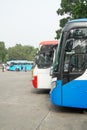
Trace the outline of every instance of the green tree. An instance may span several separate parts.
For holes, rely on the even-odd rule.
[[[75,5],[72,13],[72,18],[76,19],[79,18],[87,18],[87,1],[83,0],[80,0],[76,5],[76,7]]]
[[[0,62],[5,62],[6,51],[5,44],[4,42],[0,42]]]
[[[87,1],[85,0],[61,0],[61,6],[60,4],[61,7],[57,10],[57,14],[63,16],[66,14],[67,14],[67,17],[66,18],[62,18],[60,21],[60,29],[56,31],[56,39],[59,39],[60,36],[59,32],[62,32],[59,30],[63,30],[62,29],[67,22],[68,21],[72,19],[85,18],[87,18]]]
[[[9,60],[33,60],[37,51],[37,48],[32,47],[34,46],[27,46],[29,45],[22,46],[21,44],[17,44],[13,47],[8,48],[8,54]]]

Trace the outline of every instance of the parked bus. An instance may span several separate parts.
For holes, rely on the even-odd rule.
[[[8,66],[9,64],[9,69],[7,70],[12,71],[30,71],[32,69],[33,61],[23,60],[10,60],[12,61],[8,61],[7,64]]]
[[[63,28],[59,45],[53,66],[53,71],[52,76],[57,78],[57,81],[52,84],[52,88],[50,92],[50,98],[52,103],[59,106],[69,107],[82,108],[87,108],[87,19],[76,19],[78,20],[73,20],[67,23],[64,28]]]
[[[55,54],[54,56],[58,43],[58,41],[56,40],[52,40],[54,41],[44,41],[39,44],[40,46],[39,45],[39,50],[36,56],[35,60],[35,64],[36,64],[33,70],[33,76],[32,83],[34,87],[34,88],[39,89],[50,89],[51,78],[50,73],[50,69],[52,66],[54,58]]]

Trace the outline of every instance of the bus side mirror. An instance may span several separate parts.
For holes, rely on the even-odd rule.
[[[50,70],[50,76],[52,76],[53,72],[53,67],[51,67]]]
[[[35,58],[35,63],[38,64],[38,62],[39,56],[37,54]]]
[[[65,52],[66,51],[70,52],[72,50],[73,46],[73,39],[69,39],[71,40],[67,40],[65,48]]]
[[[35,63],[38,64],[38,59],[36,59]]]

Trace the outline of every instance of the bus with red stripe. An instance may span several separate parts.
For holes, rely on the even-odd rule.
[[[37,54],[36,55],[35,62],[35,66],[32,71],[33,75],[32,73],[33,76],[32,83],[34,87],[34,88],[39,89],[50,89],[51,85],[50,86],[51,80],[52,79],[50,75],[50,70],[53,64],[54,59],[58,43],[58,40],[53,40],[51,41],[42,41],[39,45],[39,49]]]

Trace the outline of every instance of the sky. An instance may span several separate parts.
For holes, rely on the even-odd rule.
[[[61,0],[0,0],[0,41],[2,41],[4,42],[6,47],[12,47],[16,45],[17,44],[28,45],[36,47],[38,47],[38,46],[41,41],[54,40],[56,33],[55,31],[58,30],[59,24],[59,17],[56,12],[60,6],[60,4]]]

